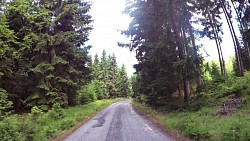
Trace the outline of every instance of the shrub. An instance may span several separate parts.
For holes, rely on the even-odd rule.
[[[192,139],[206,140],[210,138],[211,136],[211,134],[209,133],[205,124],[202,124],[204,123],[197,118],[201,118],[200,117],[190,116],[186,116],[182,118],[181,121],[178,126],[180,131],[182,131],[183,135],[189,137],[194,138]]]
[[[248,118],[243,118],[239,116],[235,116],[237,117],[233,117],[228,124],[229,124],[227,130],[223,131],[222,138],[222,140],[233,141],[246,141],[250,140],[250,130],[249,126],[250,128],[249,118],[247,119]]]
[[[19,123],[15,117],[7,117],[1,121],[0,122],[0,137],[1,141],[23,141],[26,139],[23,136],[22,132],[21,134],[20,121]]]
[[[0,119],[9,114],[9,111],[12,106],[13,103],[9,100],[8,99],[8,94],[4,89],[0,88]]]
[[[219,85],[218,88],[218,89],[222,95],[223,96],[229,95],[233,94],[237,96],[249,96],[250,94],[250,86],[249,88],[250,82],[250,72],[246,72],[244,77],[238,77],[234,78],[234,81],[231,81],[231,79],[228,79],[228,81],[226,81],[230,83],[225,83]],[[222,89],[223,87],[223,91]]]
[[[75,121],[72,119],[67,119],[63,120],[60,126],[61,129],[64,130],[69,129],[69,128],[74,126]]]
[[[21,117],[17,118],[19,123],[20,123],[20,131],[23,137],[26,141],[34,141],[36,136],[40,133],[39,124],[38,125],[37,121],[40,117],[37,116],[39,115],[35,115],[35,116],[31,114]],[[33,120],[35,121],[32,121]]]
[[[59,103],[54,103],[51,110],[48,111],[48,116],[54,119],[63,119],[61,118],[65,117],[65,111],[64,110]]]
[[[45,126],[43,129],[43,131],[47,138],[53,138],[57,132],[57,130],[51,126]]]
[[[34,106],[33,108],[32,106],[31,113],[33,120],[37,121],[40,117],[41,118],[44,113],[43,112],[43,111],[36,106]]]
[[[77,97],[78,103],[83,104],[84,104],[95,101],[97,99],[96,96],[96,87],[94,83],[93,82],[89,84],[85,86],[84,86],[78,91],[78,95]]]

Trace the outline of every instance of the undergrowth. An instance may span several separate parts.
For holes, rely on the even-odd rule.
[[[148,116],[153,117],[168,131],[174,131],[186,137],[188,137],[194,140],[215,141],[243,141],[250,140],[250,118],[249,113],[245,112],[248,110],[243,110],[236,112],[231,115],[226,117],[220,118],[217,114],[218,107],[204,107],[197,111],[181,111],[183,112],[178,111],[174,112],[175,111],[169,112],[157,111],[143,104],[133,101],[133,106],[138,110]]]
[[[0,121],[0,137],[1,141],[46,141],[54,138],[65,133],[69,129],[74,126],[78,123],[88,118],[100,110],[112,103],[119,101],[124,99],[113,99],[111,100],[103,100],[97,101],[84,105],[79,105],[65,109],[61,108],[59,104],[54,104],[52,109],[47,112],[44,112],[36,106],[32,108],[31,113],[27,114],[19,115],[13,115],[7,116]]]

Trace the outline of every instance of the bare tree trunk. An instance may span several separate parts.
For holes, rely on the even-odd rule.
[[[235,33],[234,26],[233,28],[232,21],[230,19],[229,14],[227,10],[225,5],[224,4],[225,1],[219,0],[221,4],[223,11],[227,21],[230,31],[234,44],[235,48],[236,59],[239,71],[239,76],[244,76],[244,70],[242,60],[241,54],[241,50],[240,47],[239,42]]]
[[[212,15],[213,21],[212,25],[213,24],[214,25],[216,33],[215,33],[217,37],[218,43],[219,41],[219,46],[222,63],[223,69],[223,75],[227,74],[226,73],[225,61],[223,55],[222,51],[221,42],[219,40],[219,36],[217,32],[219,31],[218,27],[216,25],[216,21],[214,15]]]
[[[240,29],[242,37],[242,38],[244,45],[247,50],[248,54],[248,64],[250,67],[250,49],[248,43],[245,38],[244,32],[244,28],[245,26],[239,14],[239,13],[236,8],[234,4],[233,0],[231,0],[231,2],[236,13],[237,17],[237,19],[239,23],[241,30]]]
[[[195,39],[192,27],[190,23],[189,24],[189,31],[191,39],[193,50],[194,56],[195,54],[195,61],[197,72],[197,76],[198,78],[196,84],[197,82],[197,92],[199,93],[201,85],[202,85],[202,83],[201,70],[199,57],[198,57],[196,48]]]
[[[212,28],[214,35],[217,48],[219,59],[220,66],[221,70],[221,75],[224,75],[225,70],[224,72],[224,67],[223,62],[225,60],[222,60],[221,53],[222,55],[221,50],[220,42],[219,41],[217,32],[215,27],[214,22],[211,15],[209,10],[206,11],[208,11],[208,15],[210,22],[210,24]]]
[[[187,103],[189,102],[190,90],[190,84],[188,80],[184,78],[183,82],[184,88],[184,102]]]

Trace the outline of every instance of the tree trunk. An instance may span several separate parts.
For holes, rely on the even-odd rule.
[[[190,90],[190,84],[188,80],[184,78],[183,82],[184,88],[184,102],[187,103],[189,102]]]
[[[238,22],[239,22],[239,25],[241,29],[240,31],[241,31],[242,38],[244,45],[247,50],[248,54],[248,64],[250,68],[250,49],[248,43],[245,38],[244,31],[244,27],[246,27],[243,22],[239,14],[239,13],[236,8],[234,4],[233,0],[231,0],[231,2],[236,13]]]
[[[212,15],[214,28],[215,28],[216,33],[215,33],[217,37],[218,43],[219,41],[219,46],[222,63],[223,69],[223,75],[227,74],[226,73],[225,61],[223,55],[221,46],[221,42],[219,40],[219,36],[217,32],[219,31],[218,27],[216,25],[216,21],[214,15]]]
[[[176,44],[178,49],[179,58],[180,60],[184,60],[185,58],[184,49],[180,35],[181,34],[180,27],[176,24],[179,23],[177,19],[178,19],[176,13],[178,12],[174,10],[178,9],[177,8],[176,5],[176,1],[174,0],[170,0],[170,6],[169,8],[172,13],[172,14],[171,18],[172,22],[173,33],[176,40]],[[184,102],[187,103],[189,102],[190,89],[188,80],[185,78],[183,78],[184,92]]]
[[[200,62],[197,52],[196,48],[195,39],[192,27],[190,23],[189,24],[189,31],[191,39],[193,50],[193,52],[195,56],[195,61],[197,72],[197,83],[196,81],[197,85],[197,91],[199,94],[202,83],[201,70]]]
[[[224,4],[225,1],[219,0],[223,10],[225,16],[229,27],[232,38],[234,43],[235,49],[236,60],[237,62],[239,76],[244,76],[244,70],[242,60],[241,53],[241,49],[239,43],[239,42],[235,33],[234,26],[233,28],[232,21],[231,22],[230,17],[225,5]]]
[[[222,56],[220,55],[222,55],[221,50],[220,43],[218,39],[218,35],[215,27],[214,22],[209,10],[207,10],[208,12],[208,17],[210,21],[210,24],[212,28],[214,35],[215,40],[218,53],[220,66],[221,74],[222,75],[224,75],[224,71],[225,73],[224,69],[223,62],[225,60],[222,60]]]

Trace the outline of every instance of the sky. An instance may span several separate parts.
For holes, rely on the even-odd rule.
[[[121,35],[120,30],[128,29],[127,28],[130,22],[130,19],[128,15],[122,14],[122,12],[125,7],[125,0],[92,0],[93,4],[90,13],[94,21],[93,26],[94,28],[90,34],[88,44],[94,46],[90,49],[90,53],[93,57],[97,53],[100,57],[104,48],[108,54],[114,53],[116,57],[119,68],[124,64],[127,70],[128,76],[131,76],[135,71],[133,65],[137,63],[135,56],[135,52],[130,52],[129,49],[125,48],[118,47],[117,42],[127,42],[130,40],[123,35]],[[225,61],[229,59],[229,57],[234,55],[234,51],[232,39],[228,28],[226,22],[223,22],[223,32],[224,32],[222,45],[222,49]],[[199,43],[203,43],[204,47],[201,51],[204,55],[206,60],[218,60],[218,56],[215,41],[207,39],[200,39]],[[209,55],[207,58],[206,55],[202,50],[205,50]],[[222,20],[225,21],[225,17],[222,16]],[[235,24],[234,27],[238,27]],[[233,23],[236,24],[236,22]]]
[[[128,15],[122,14],[122,12],[125,7],[125,0],[93,0],[93,5],[92,5],[90,13],[94,21],[93,25],[93,29],[89,37],[90,40],[89,40],[87,44],[94,46],[90,49],[90,53],[93,57],[96,53],[100,56],[104,48],[106,50],[107,54],[111,54],[114,53],[116,57],[118,64],[119,68],[120,67],[124,64],[127,70],[128,76],[131,76],[135,71],[133,67],[133,65],[137,63],[135,56],[135,52],[130,52],[128,48],[124,48],[118,47],[117,43],[120,42],[127,42],[130,40],[123,35],[121,35],[120,30],[126,30],[130,22],[130,19]]]
[[[231,36],[230,31],[225,18],[223,14],[221,16],[223,24],[222,25],[223,32],[222,41],[221,45],[222,49],[223,56],[225,61],[228,62],[230,57],[234,56],[234,46],[233,41]],[[200,39],[199,43],[201,43],[205,46],[204,47],[201,51],[202,52],[204,57],[205,57],[205,60],[218,60],[218,52],[216,47],[216,43],[215,40],[210,40],[207,38],[203,38],[205,39]],[[236,20],[233,20],[233,26],[235,27],[235,31],[238,37],[239,37],[240,34],[238,28]],[[206,54],[203,50],[205,50],[209,55],[208,57]]]

